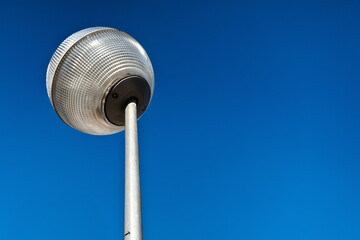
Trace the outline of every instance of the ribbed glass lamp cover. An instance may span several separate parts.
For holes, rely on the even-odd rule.
[[[105,101],[107,94],[116,83],[129,76],[139,76],[146,80],[150,87],[152,96],[154,88],[154,75],[152,66],[149,58],[142,46],[133,38],[127,34],[112,28],[100,27],[94,27],[79,31],[70,36],[61,44],[53,55],[47,69],[46,83],[48,95],[52,105],[61,119],[70,126],[85,133],[96,135],[104,135],[116,133],[124,130],[124,126],[118,126],[111,123],[106,117],[104,110]]]

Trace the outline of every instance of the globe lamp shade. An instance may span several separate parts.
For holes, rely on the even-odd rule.
[[[152,65],[147,54],[140,44],[128,34],[112,28],[100,27],[94,27],[79,31],[68,37],[57,49],[53,55],[48,66],[46,80],[47,92],[51,103],[60,118],[68,125],[82,132],[95,135],[104,135],[113,134],[124,130],[125,114],[125,108],[129,100],[135,99],[137,104],[137,118],[142,115],[150,103],[154,89],[154,75]]]

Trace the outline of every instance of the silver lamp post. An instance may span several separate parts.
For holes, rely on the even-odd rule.
[[[142,228],[139,162],[137,127],[137,121],[147,108],[152,98],[154,87],[154,75],[152,66],[149,58],[142,46],[133,38],[127,34],[112,28],[100,27],[95,27],[82,30],[71,35],[58,47],[52,57],[47,70],[46,83],[48,95],[51,103],[60,118],[68,125],[84,133],[95,135],[104,135],[113,134],[125,130],[125,209],[124,228],[125,240],[142,240]]]

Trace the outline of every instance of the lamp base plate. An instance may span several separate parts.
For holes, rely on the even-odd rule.
[[[114,85],[106,97],[105,104],[105,114],[108,120],[112,123],[119,126],[125,126],[125,109],[130,99],[135,98],[137,102],[137,118],[139,118],[145,111],[150,101],[151,91],[150,87],[148,83],[144,78],[137,76],[130,76],[121,80]]]

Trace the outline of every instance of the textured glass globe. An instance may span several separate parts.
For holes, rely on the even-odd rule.
[[[85,133],[96,135],[104,135],[116,133],[125,129],[120,116],[114,121],[109,117],[111,112],[118,109],[105,110],[116,105],[109,102],[124,97],[146,98],[138,106],[138,119],[145,110],[151,99],[154,88],[154,75],[150,59],[140,44],[133,38],[127,34],[112,28],[95,27],[82,30],[71,35],[61,44],[53,55],[47,69],[46,84],[49,98],[53,107],[61,119],[70,126]],[[119,106],[119,113],[123,114],[124,106]],[[117,86],[116,93],[108,94]]]

